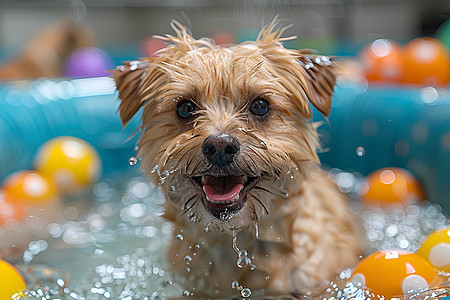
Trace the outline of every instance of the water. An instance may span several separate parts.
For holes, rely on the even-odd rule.
[[[137,164],[138,160],[136,157],[130,157],[129,161],[129,165],[133,166]]]
[[[33,223],[22,224],[0,231],[2,249],[9,248],[7,259],[16,263],[25,276],[29,288],[19,299],[72,299],[89,300],[112,299],[164,299],[186,297],[196,298],[196,291],[183,288],[176,276],[170,273],[170,266],[165,257],[166,248],[173,236],[173,225],[161,218],[163,197],[159,191],[148,185],[146,178],[138,176],[124,180],[100,182],[90,188],[88,196],[65,201],[60,209],[63,220],[47,219],[46,215],[36,215],[40,220],[40,231],[32,231]],[[421,204],[385,211],[375,208],[368,209],[356,208],[363,221],[370,252],[380,249],[399,248],[414,252],[420,245],[419,241],[435,229],[449,224],[449,219],[442,214],[439,206],[425,202]],[[319,295],[328,299],[367,299],[368,293],[346,282],[351,275],[352,269],[345,269],[335,280],[319,291],[305,291],[301,298],[311,299]],[[246,249],[241,249],[237,242],[237,235],[235,231],[231,246],[236,253],[235,262],[237,267],[244,270],[257,268]],[[241,284],[231,277],[229,283],[236,292],[236,297],[256,299],[265,292]],[[342,191],[352,194],[359,183],[358,177],[348,173],[339,174]],[[442,293],[450,286],[447,282],[442,288],[421,293],[410,299],[426,299],[427,295]],[[196,263],[195,251],[183,257],[187,269]],[[176,240],[184,240],[183,231],[174,233]],[[255,230],[255,236],[259,237],[259,229],[256,223],[250,230]],[[220,286],[213,292],[220,296]],[[192,249],[198,249],[201,245],[193,244]],[[271,280],[270,273],[262,280]]]
[[[361,157],[365,155],[365,148],[361,146],[359,146],[358,148],[357,146],[356,152],[357,156]]]

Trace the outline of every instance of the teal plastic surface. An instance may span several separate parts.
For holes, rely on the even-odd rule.
[[[14,82],[0,86],[0,180],[15,170],[32,168],[33,155],[44,142],[56,136],[74,136],[85,140],[95,147],[102,159],[104,175],[125,170],[130,168],[128,161],[131,156],[135,155],[134,147],[136,143],[136,137],[131,138],[137,126],[137,121],[123,130],[117,111],[119,104],[113,82],[111,78],[91,78],[93,79],[61,80],[41,80],[33,82]]]

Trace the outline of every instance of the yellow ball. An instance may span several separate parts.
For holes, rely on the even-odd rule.
[[[40,147],[35,158],[34,164],[36,169],[50,178],[52,182],[57,188],[59,192],[68,193],[80,190],[95,182],[100,178],[102,167],[100,157],[95,149],[88,143],[78,138],[72,137],[57,137],[46,142]]]
[[[24,280],[18,271],[12,266],[8,263],[0,259],[0,275],[2,280],[0,280],[0,299],[10,299],[14,294],[19,293],[23,290],[27,288]]]
[[[427,238],[423,243],[417,253],[426,259],[437,269],[445,272],[450,273],[450,226],[444,228],[436,230],[430,234]]]

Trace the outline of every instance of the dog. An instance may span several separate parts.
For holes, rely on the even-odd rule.
[[[151,181],[162,190],[166,199],[163,217],[174,224],[173,239],[167,251],[168,261],[191,296],[200,297],[201,293],[218,297],[232,296],[247,287],[250,291],[263,288],[266,295],[300,293],[320,285],[343,269],[356,263],[362,251],[355,218],[348,202],[325,172],[320,169],[316,150],[320,147],[317,131],[318,125],[310,122],[312,115],[310,103],[328,118],[331,106],[331,98],[336,78],[336,67],[329,57],[314,55],[306,49],[302,51],[287,49],[283,46],[283,29],[273,22],[263,27],[256,40],[228,47],[217,46],[209,39],[195,39],[184,26],[175,21],[171,24],[176,34],[159,37],[168,44],[156,57],[133,61],[116,68],[112,73],[120,98],[119,113],[124,127],[142,107],[138,156]]]

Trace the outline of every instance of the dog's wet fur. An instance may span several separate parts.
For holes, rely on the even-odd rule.
[[[173,240],[168,250],[168,259],[176,273],[182,275],[185,287],[220,297],[238,293],[230,287],[232,279],[253,289],[265,289],[266,294],[295,293],[315,287],[334,276],[341,270],[356,263],[361,250],[354,216],[345,197],[338,191],[334,183],[319,166],[317,124],[309,122],[312,116],[311,103],[327,118],[330,111],[333,88],[336,80],[336,67],[329,57],[313,55],[310,51],[286,49],[283,45],[282,30],[273,22],[262,29],[256,41],[225,47],[215,45],[210,39],[194,39],[181,24],[174,22],[173,27],[177,35],[161,37],[168,44],[157,57],[131,62],[117,68],[113,72],[121,101],[119,111],[124,126],[142,107],[141,132],[138,155],[151,181],[161,188],[166,198],[164,217],[174,224]],[[237,255],[232,246],[231,236],[237,236],[237,245],[248,252],[252,267],[239,268],[236,263]],[[186,265],[186,254],[194,260]]]

